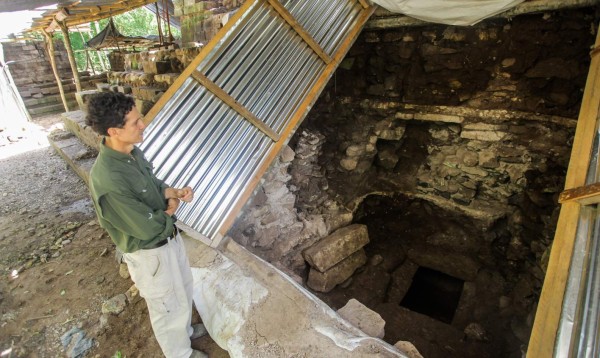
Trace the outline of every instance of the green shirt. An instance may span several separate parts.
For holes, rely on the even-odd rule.
[[[153,174],[152,165],[145,159],[141,150],[135,146],[130,155],[113,150],[106,146],[103,139],[99,154],[90,172],[90,191],[100,225],[106,230],[118,248],[126,253],[152,247],[172,234],[174,221],[172,217],[165,213],[167,206],[165,195],[165,189],[169,187]]]

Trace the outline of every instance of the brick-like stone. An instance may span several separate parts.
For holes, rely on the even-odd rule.
[[[494,131],[487,131],[467,130],[463,130],[460,135],[461,138],[468,139],[484,141],[499,141],[504,139],[508,134],[504,132]]]
[[[346,305],[338,310],[337,313],[343,318],[370,336],[378,338],[383,338],[385,334],[385,322],[381,316],[376,312],[370,309],[355,299],[350,299]]]
[[[456,123],[461,123],[464,121],[464,117],[454,115],[450,115],[431,113],[414,113],[414,120],[431,121],[435,122]]]
[[[359,224],[355,224],[339,229],[330,235],[322,239],[312,246],[306,249],[303,253],[304,258],[312,267],[321,272],[325,272],[340,262],[366,245],[369,241],[367,226]]]
[[[163,74],[169,72],[171,68],[170,63],[169,61],[142,61],[142,66],[144,73],[151,74]]]
[[[132,92],[132,87],[127,85],[121,85],[123,86],[118,86],[117,89],[118,92],[126,94],[131,94]]]
[[[352,276],[352,275],[356,269],[362,266],[368,261],[364,250],[361,249],[352,255],[323,273],[313,269],[310,270],[307,284],[313,290],[321,292],[329,292],[337,285],[342,283]]]

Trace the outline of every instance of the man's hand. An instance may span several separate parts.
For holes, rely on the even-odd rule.
[[[191,187],[187,186],[183,188],[178,190],[177,191],[177,197],[181,200],[188,203],[192,201],[194,194],[194,193]]]
[[[174,215],[174,214],[178,207],[180,203],[180,200],[176,198],[169,198],[167,202],[167,209],[165,210],[165,214],[166,213],[170,216]]]
[[[185,202],[191,202],[193,198],[194,193],[191,187],[188,186],[181,189],[169,188],[168,187],[165,191],[165,195],[166,199],[176,198],[181,200]]]

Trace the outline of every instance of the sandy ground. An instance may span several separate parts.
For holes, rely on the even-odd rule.
[[[108,299],[126,292],[132,285],[131,280],[120,277],[113,244],[97,223],[85,184],[49,146],[45,138],[50,131],[61,126],[59,115],[36,118],[24,131],[0,131],[0,196],[2,204],[0,211],[0,267],[2,274],[0,281],[0,356],[5,357],[53,357],[66,356],[66,349],[61,342],[61,336],[75,327],[81,329],[87,338],[93,339],[93,348],[88,352],[87,357],[163,357],[152,332],[145,302],[141,300],[127,305],[119,315],[101,315],[102,304]],[[224,356],[206,336],[193,342],[194,347],[205,350],[212,356]]]

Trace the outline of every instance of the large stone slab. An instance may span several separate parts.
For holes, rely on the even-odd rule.
[[[336,285],[340,284],[350,278],[356,269],[364,265],[367,260],[365,250],[361,249],[336,265],[325,272],[320,272],[311,267],[307,283],[309,287],[316,291],[323,292],[330,292]]]
[[[304,251],[303,255],[306,261],[316,270],[323,272],[328,270],[366,245],[369,241],[368,233],[366,225],[354,224],[343,228],[339,229],[330,235],[322,239],[318,242]]]
[[[383,338],[385,334],[385,322],[381,316],[376,312],[370,309],[357,300],[352,298],[344,307],[340,308],[337,312],[340,316],[370,336],[379,338]]]
[[[343,319],[329,307],[300,285],[269,264],[254,256],[232,240],[226,241],[225,247],[218,251],[183,235],[194,278],[194,302],[210,335],[219,346],[227,351],[231,357],[373,357],[386,358],[407,356],[382,340],[369,336]]]

